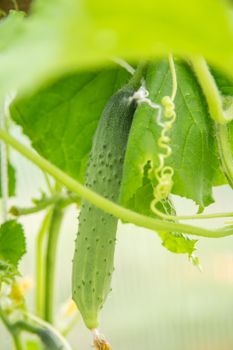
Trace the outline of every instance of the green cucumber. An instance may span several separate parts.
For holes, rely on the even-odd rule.
[[[82,203],[79,218],[79,226],[73,263],[72,289],[73,293],[73,299],[76,303],[86,325],[89,329],[93,329],[97,328],[99,323],[98,319],[100,311],[110,290],[110,286],[113,269],[117,225],[118,219],[115,217],[99,209],[90,203],[84,200]],[[134,113],[136,109],[136,102],[131,99],[137,87],[134,80],[134,84],[130,83],[113,95],[107,104],[103,112],[94,137],[92,148],[87,168],[85,185],[89,188],[111,200],[117,202],[119,197],[122,175],[124,159],[128,137]]]

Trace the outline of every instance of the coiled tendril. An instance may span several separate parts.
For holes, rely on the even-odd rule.
[[[172,57],[170,54],[169,58],[169,62],[172,75],[173,87],[171,96],[164,96],[161,101],[161,104],[163,108],[163,114],[159,113],[157,120],[158,125],[162,128],[160,136],[157,143],[161,150],[158,156],[159,160],[159,164],[154,173],[156,178],[158,182],[153,191],[154,198],[151,203],[151,209],[156,215],[161,216],[162,213],[156,208],[157,204],[162,200],[167,198],[169,195],[173,186],[173,180],[174,170],[171,166],[165,165],[166,159],[172,155],[172,149],[170,144],[171,140],[169,134],[176,119],[176,115],[174,99],[175,99],[177,88],[177,84],[175,68],[174,62]],[[163,121],[161,115],[163,115]]]

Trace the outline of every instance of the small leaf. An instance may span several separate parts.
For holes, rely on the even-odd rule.
[[[181,234],[175,233],[169,234],[171,233],[161,233],[159,234],[163,241],[163,246],[170,251],[174,253],[181,254],[187,253],[190,257],[191,257],[194,251],[196,250],[195,245],[198,241],[190,238]]]
[[[17,274],[18,276],[18,271],[16,267],[15,266],[0,259],[0,286],[3,281],[8,282],[12,280]]]
[[[20,260],[26,251],[26,245],[24,231],[22,225],[18,223],[15,220],[11,220],[6,222],[0,226],[0,262],[1,260],[3,265],[4,261],[6,263],[17,267]]]

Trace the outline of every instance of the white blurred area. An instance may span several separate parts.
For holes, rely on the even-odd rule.
[[[113,280],[113,289],[102,314],[102,324],[101,331],[105,333],[115,350],[231,350],[233,345],[233,237],[221,239],[208,239],[200,238],[197,254],[201,261],[203,272],[191,265],[186,256],[173,254],[161,247],[161,242],[156,233],[130,225],[119,224],[118,240],[115,264],[116,269]],[[73,256],[74,240],[78,224],[77,217],[78,213],[74,206],[67,211],[60,238],[58,256],[56,299],[57,310],[71,295],[71,261]],[[30,198],[40,196],[40,189],[46,192],[46,185],[43,174],[36,167],[12,150],[11,155],[13,163],[17,170],[17,199],[11,200],[11,204],[26,206],[31,205]],[[24,274],[33,278],[34,274],[35,250],[35,238],[43,213],[23,217],[20,220],[24,225],[28,241],[28,252],[20,266]],[[205,212],[233,211],[233,192],[227,185],[214,189],[214,196],[216,203],[211,205]],[[70,339],[74,350],[91,350],[91,336],[80,321],[70,335]],[[196,212],[196,206],[190,201],[177,198],[174,199],[178,214],[190,214]],[[0,334],[0,350],[6,350],[11,349],[7,333],[1,327]],[[207,227],[213,227],[219,224],[219,220],[208,220]],[[33,311],[33,289],[27,299]],[[198,225],[204,225],[204,221],[198,221]]]

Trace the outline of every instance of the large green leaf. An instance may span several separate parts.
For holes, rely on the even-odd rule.
[[[14,120],[23,127],[24,132],[31,139],[33,147],[42,155],[75,178],[82,181],[84,176],[86,163],[91,147],[93,135],[104,107],[111,95],[129,80],[129,73],[121,68],[116,68],[99,71],[86,72],[68,76],[58,81],[46,88],[27,98],[15,102],[11,108],[11,113]]]
[[[177,117],[176,121],[171,132],[171,139],[172,155],[167,160],[166,164],[172,166],[174,170],[174,184],[172,193],[189,198],[193,200],[203,208],[212,202],[212,187],[213,177],[215,172],[216,160],[213,150],[214,146],[214,140],[212,134],[212,123],[208,115],[207,107],[203,96],[199,86],[192,72],[188,66],[182,63],[177,63],[176,68],[178,83],[178,89],[175,101]],[[133,123],[127,148],[123,180],[121,199],[123,205],[129,206],[133,198],[138,195],[145,181],[145,170],[149,164],[152,169],[149,174],[149,178],[158,164],[158,154],[159,150],[157,142],[162,128],[157,123],[157,112],[147,105],[143,103],[137,110]],[[159,104],[163,96],[170,95],[172,86],[170,69],[168,63],[164,61],[159,63],[151,64],[148,70],[146,81],[146,85],[150,93],[150,98],[155,102]],[[150,195],[145,196],[140,205],[149,208],[152,195],[152,185]]]
[[[67,71],[92,65],[97,65],[104,62],[113,56],[117,56],[135,60],[148,57],[157,57],[172,51],[177,54],[181,55],[202,54],[211,62],[232,73],[233,57],[233,35],[230,10],[227,6],[227,2],[220,0],[190,0],[185,2],[181,0],[148,0],[144,3],[138,0],[120,0],[104,1],[88,0],[84,1],[78,0],[37,0],[34,5],[34,9],[29,18],[25,18],[22,32],[18,35],[19,31],[15,30],[15,39],[0,56],[0,74],[1,78],[0,99],[4,96],[7,91],[14,89],[31,88],[55,76],[60,75]]]
[[[173,153],[167,164],[174,168],[174,186],[172,192],[194,200],[198,204],[203,207],[212,202],[211,193],[216,164],[216,159],[213,153],[214,143],[212,132],[212,123],[209,117],[206,104],[199,86],[189,67],[182,63],[177,63],[176,68],[178,83],[178,89],[175,102],[177,117],[171,133],[171,142]],[[146,215],[154,216],[150,209],[150,204],[153,198],[153,184],[155,180],[152,172],[158,164],[158,138],[162,129],[157,123],[157,112],[144,103],[138,109],[135,115],[128,143],[125,162],[121,196],[121,204]],[[160,103],[162,96],[170,95],[172,87],[171,74],[168,63],[164,61],[150,65],[146,76],[146,86],[150,93],[150,97],[155,103]],[[172,252],[181,254],[185,253],[192,257],[193,263],[198,264],[198,260],[194,256],[196,240],[191,239],[184,235],[170,232],[159,232],[164,246]],[[175,214],[172,204],[167,201],[164,201],[158,205],[158,209],[168,214]]]

